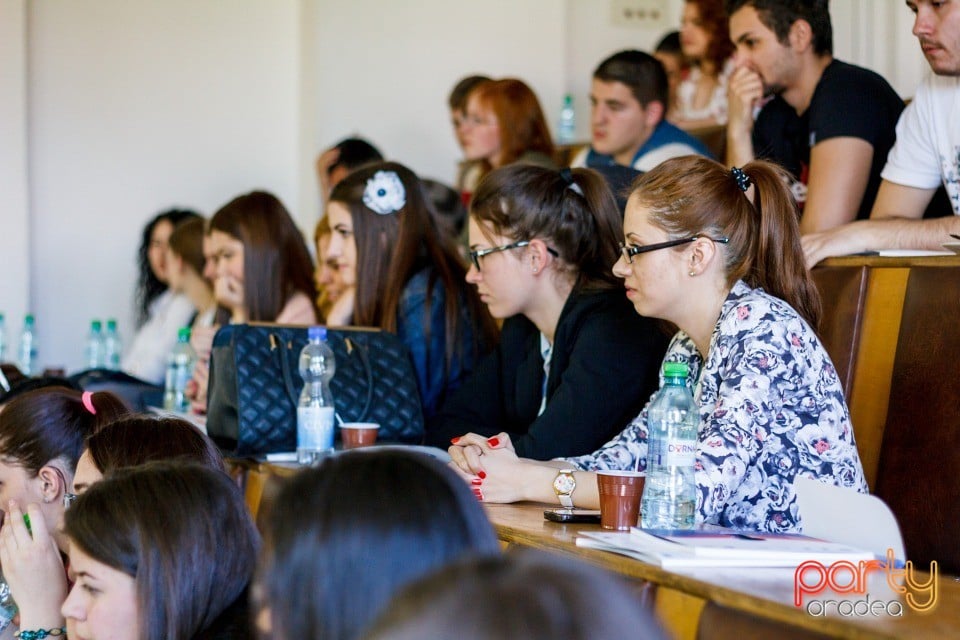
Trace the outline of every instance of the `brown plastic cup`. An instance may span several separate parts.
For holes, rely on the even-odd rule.
[[[350,449],[370,446],[376,443],[378,431],[380,425],[376,423],[343,423],[339,425],[340,429],[343,449]]]
[[[597,478],[600,501],[601,525],[603,529],[625,531],[638,524],[640,502],[646,477],[637,471],[597,471]]]

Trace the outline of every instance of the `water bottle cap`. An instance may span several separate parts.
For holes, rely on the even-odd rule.
[[[686,378],[689,370],[687,363],[679,362],[668,362],[663,364],[663,374],[665,378],[677,377]]]
[[[113,330],[111,329],[116,329],[117,324],[117,320],[112,318],[107,320],[107,328]]]
[[[188,327],[183,327],[179,329],[178,334],[178,342],[189,342],[191,333],[191,329],[187,326]]]
[[[312,326],[308,328],[308,339],[311,341],[326,341],[327,337],[327,328],[324,326]]]
[[[102,324],[100,320],[92,320],[91,323],[91,329],[95,331],[100,331],[102,328]]]
[[[34,323],[34,316],[31,314],[26,314],[24,322],[28,325],[33,325]]]

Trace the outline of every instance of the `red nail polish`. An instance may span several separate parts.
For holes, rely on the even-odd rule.
[[[482,479],[480,478],[475,478],[471,480],[471,484],[474,485],[481,485],[482,483]]]
[[[480,479],[485,479],[486,477],[486,473],[483,471],[479,471],[477,474]]]
[[[450,440],[451,444],[457,444],[460,438],[459,437],[455,437]]]
[[[498,446],[500,442],[498,437],[493,437],[489,438],[487,442],[489,446],[494,447]]]

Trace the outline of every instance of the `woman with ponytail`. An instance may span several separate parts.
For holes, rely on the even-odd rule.
[[[756,162],[731,170],[704,158],[690,156],[667,161],[638,179],[628,200],[621,254],[614,267],[638,313],[667,320],[678,327],[664,360],[689,363],[689,380],[700,417],[696,457],[697,521],[754,531],[795,532],[803,530],[793,483],[800,476],[863,492],[867,489],[841,384],[815,329],[821,312],[817,292],[805,268],[798,227],[798,214],[782,170],[770,163]],[[470,434],[449,450],[465,478],[482,481],[477,485],[486,501],[556,500],[552,485],[558,467],[575,470],[573,501],[579,506],[598,507],[597,482],[590,471],[606,469],[646,469],[647,417],[644,410],[622,433],[592,454],[552,462],[553,468],[517,458],[507,438],[489,439]]]
[[[504,319],[500,344],[428,425],[427,442],[440,447],[469,432],[488,437],[506,431],[519,454],[539,460],[590,452],[622,429],[637,412],[657,382],[657,368],[667,341],[654,320],[635,315],[609,268],[617,259],[616,243],[622,235],[622,220],[612,193],[599,175],[589,169],[555,170],[529,165],[513,165],[492,171],[479,185],[471,204],[469,227],[471,266],[467,276],[494,317]]]
[[[123,401],[110,392],[81,392],[66,388],[47,387],[16,396],[0,412],[0,511],[4,512],[3,525],[0,529],[0,565],[14,601],[18,604],[21,630],[49,630],[63,627],[63,619],[59,610],[67,593],[67,581],[61,554],[67,551],[67,542],[60,529],[65,507],[69,501],[71,484],[86,438],[95,433],[103,426],[129,413]]]

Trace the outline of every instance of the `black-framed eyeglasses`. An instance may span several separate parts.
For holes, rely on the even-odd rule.
[[[621,242],[619,246],[620,251],[625,260],[628,264],[632,264],[634,256],[644,253],[677,246],[696,241],[697,239],[704,238],[719,243],[725,244],[729,242],[729,238],[725,237],[715,238],[704,235],[695,235],[689,237],[658,243],[647,245],[630,245]]]
[[[486,249],[468,251],[471,262],[477,271],[481,271],[480,259],[488,255],[498,252],[524,247],[529,245],[530,241],[524,240]],[[547,246],[547,251],[555,257],[559,256],[557,251]]]

